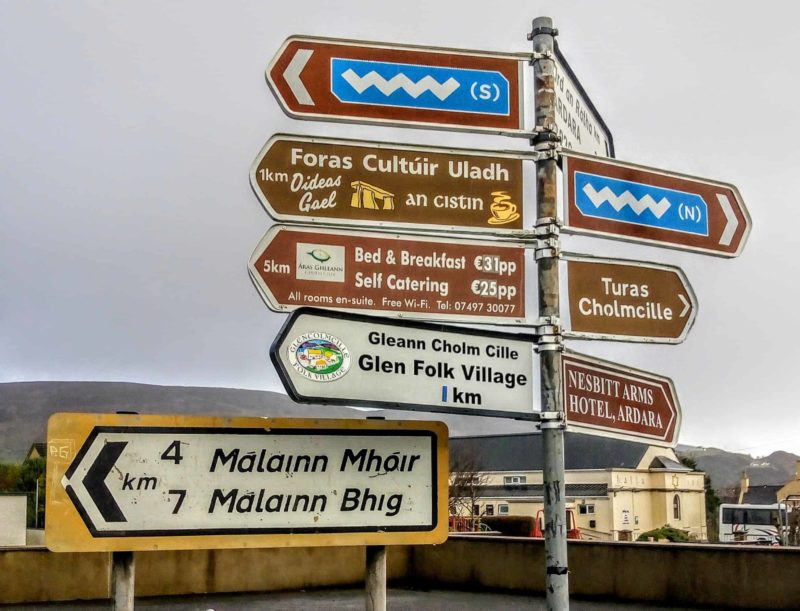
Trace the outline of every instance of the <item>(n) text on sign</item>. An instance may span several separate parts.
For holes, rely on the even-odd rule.
[[[565,232],[606,237],[650,244],[725,257],[735,257],[741,253],[751,228],[750,216],[736,187],[728,183],[651,168],[625,162],[564,151],[561,157],[565,185],[564,206]]]

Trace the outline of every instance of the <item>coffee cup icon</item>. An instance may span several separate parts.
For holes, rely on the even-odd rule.
[[[494,225],[506,224],[517,220],[520,216],[517,210],[517,205],[511,201],[511,197],[504,191],[492,192],[493,200],[490,206],[490,211],[493,216],[488,219],[488,223]]]

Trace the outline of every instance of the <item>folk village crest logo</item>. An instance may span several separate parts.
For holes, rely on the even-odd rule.
[[[322,332],[311,332],[300,335],[287,346],[289,362],[294,370],[307,379],[319,382],[327,382],[336,380],[344,376],[349,370],[351,363],[351,356],[348,349],[342,341],[335,336]]]

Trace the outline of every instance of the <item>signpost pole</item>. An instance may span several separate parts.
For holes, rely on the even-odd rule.
[[[112,611],[134,611],[134,593],[135,571],[134,553],[131,551],[116,551],[112,553],[112,568],[111,585]]]
[[[560,374],[562,345],[558,320],[560,310],[559,297],[558,236],[555,225],[557,214],[557,167],[555,157],[536,161],[537,175],[537,232],[540,242],[536,250],[540,322],[551,327],[540,335],[539,351],[540,357],[541,411],[549,416],[540,423],[543,439],[544,462],[543,469],[546,567],[546,592],[547,608],[552,611],[566,611],[569,607],[569,599],[564,468],[564,421]],[[534,18],[530,37],[534,50],[535,114],[536,134],[532,144],[540,151],[554,151],[557,140],[556,132],[554,37],[556,33],[550,17]]]
[[[386,611],[387,597],[386,586],[387,572],[386,561],[387,553],[386,546],[366,546],[366,582],[365,586],[366,594],[366,601],[365,605],[366,611]]]

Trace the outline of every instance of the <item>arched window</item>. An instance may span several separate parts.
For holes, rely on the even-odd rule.
[[[679,495],[675,494],[673,498],[673,516],[675,520],[681,520],[681,504]]]

